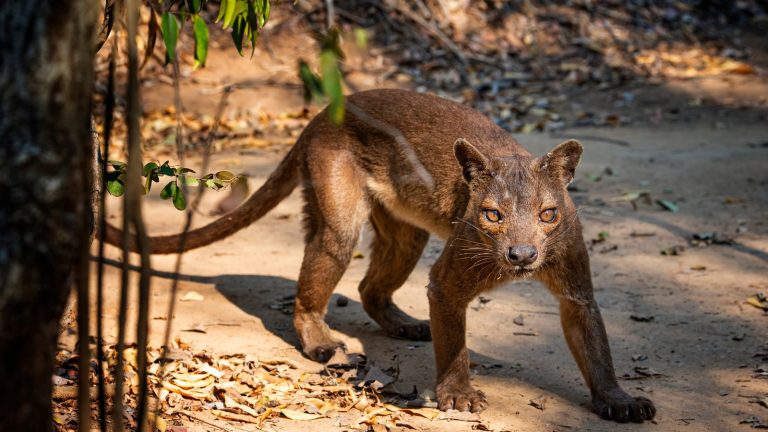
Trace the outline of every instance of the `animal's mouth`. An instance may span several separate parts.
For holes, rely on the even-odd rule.
[[[512,275],[521,277],[528,276],[534,273],[538,266],[534,263],[526,265],[511,265],[507,264],[506,268],[507,267]]]
[[[505,273],[509,276],[516,278],[522,278],[529,277],[538,271],[541,265],[541,260],[537,260],[534,262],[527,264],[518,265],[509,263],[506,259],[497,261],[497,267],[501,272]]]

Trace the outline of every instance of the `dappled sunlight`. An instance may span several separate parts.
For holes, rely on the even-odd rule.
[[[634,56],[640,64],[652,70],[657,74],[672,78],[695,78],[728,74],[742,74],[747,75],[757,73],[756,69],[750,64],[720,55],[713,55],[700,48],[685,47],[676,49],[666,50],[658,48],[647,50],[642,50]]]

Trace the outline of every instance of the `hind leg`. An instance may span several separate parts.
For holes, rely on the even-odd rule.
[[[361,172],[341,155],[332,160],[321,160],[320,156],[313,160],[314,167],[323,173],[313,175],[312,166],[306,167],[305,178],[312,180],[305,183],[304,193],[306,201],[305,214],[307,231],[305,252],[299,276],[294,316],[294,326],[300,340],[303,352],[313,361],[326,362],[333,356],[336,350],[345,348],[343,343],[332,336],[324,319],[331,294],[348,266],[362,226],[369,213]]]
[[[379,204],[373,203],[371,207],[371,220],[376,236],[372,244],[371,263],[359,288],[364,309],[390,336],[415,340],[431,340],[428,321],[417,320],[404,312],[392,302],[393,292],[402,286],[417,263],[429,237],[428,232],[395,219]]]

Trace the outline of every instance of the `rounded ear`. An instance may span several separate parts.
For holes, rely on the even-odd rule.
[[[487,159],[478,149],[463,138],[458,138],[454,144],[454,152],[457,160],[462,168],[465,181],[468,183],[475,179],[486,170],[488,162]]]
[[[541,158],[540,169],[545,172],[561,181],[564,187],[571,183],[575,174],[575,169],[579,163],[583,149],[582,144],[576,140],[569,140],[560,144],[546,155]]]

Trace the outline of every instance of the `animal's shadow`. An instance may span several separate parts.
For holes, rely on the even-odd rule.
[[[331,328],[347,337],[359,340],[362,347],[362,352],[368,359],[383,367],[397,366],[400,372],[398,383],[399,389],[409,392],[415,385],[419,390],[435,388],[435,367],[431,342],[420,342],[393,338],[386,335],[380,327],[368,317],[359,301],[334,293],[328,305],[326,320]],[[293,328],[291,299],[296,291],[296,281],[278,276],[258,275],[239,275],[201,276],[181,274],[179,280],[198,283],[213,284],[218,291],[243,311],[259,319],[267,330],[300,351],[300,344]],[[549,373],[532,373],[519,374],[520,363],[504,358],[497,358],[470,350],[470,359],[475,365],[473,373],[487,376],[491,379],[510,380],[520,380],[527,384],[555,393],[577,405],[587,405],[586,387],[582,385],[564,386],[554,369]],[[153,277],[172,278],[173,273],[153,270]],[[514,329],[507,329],[511,335]]]

